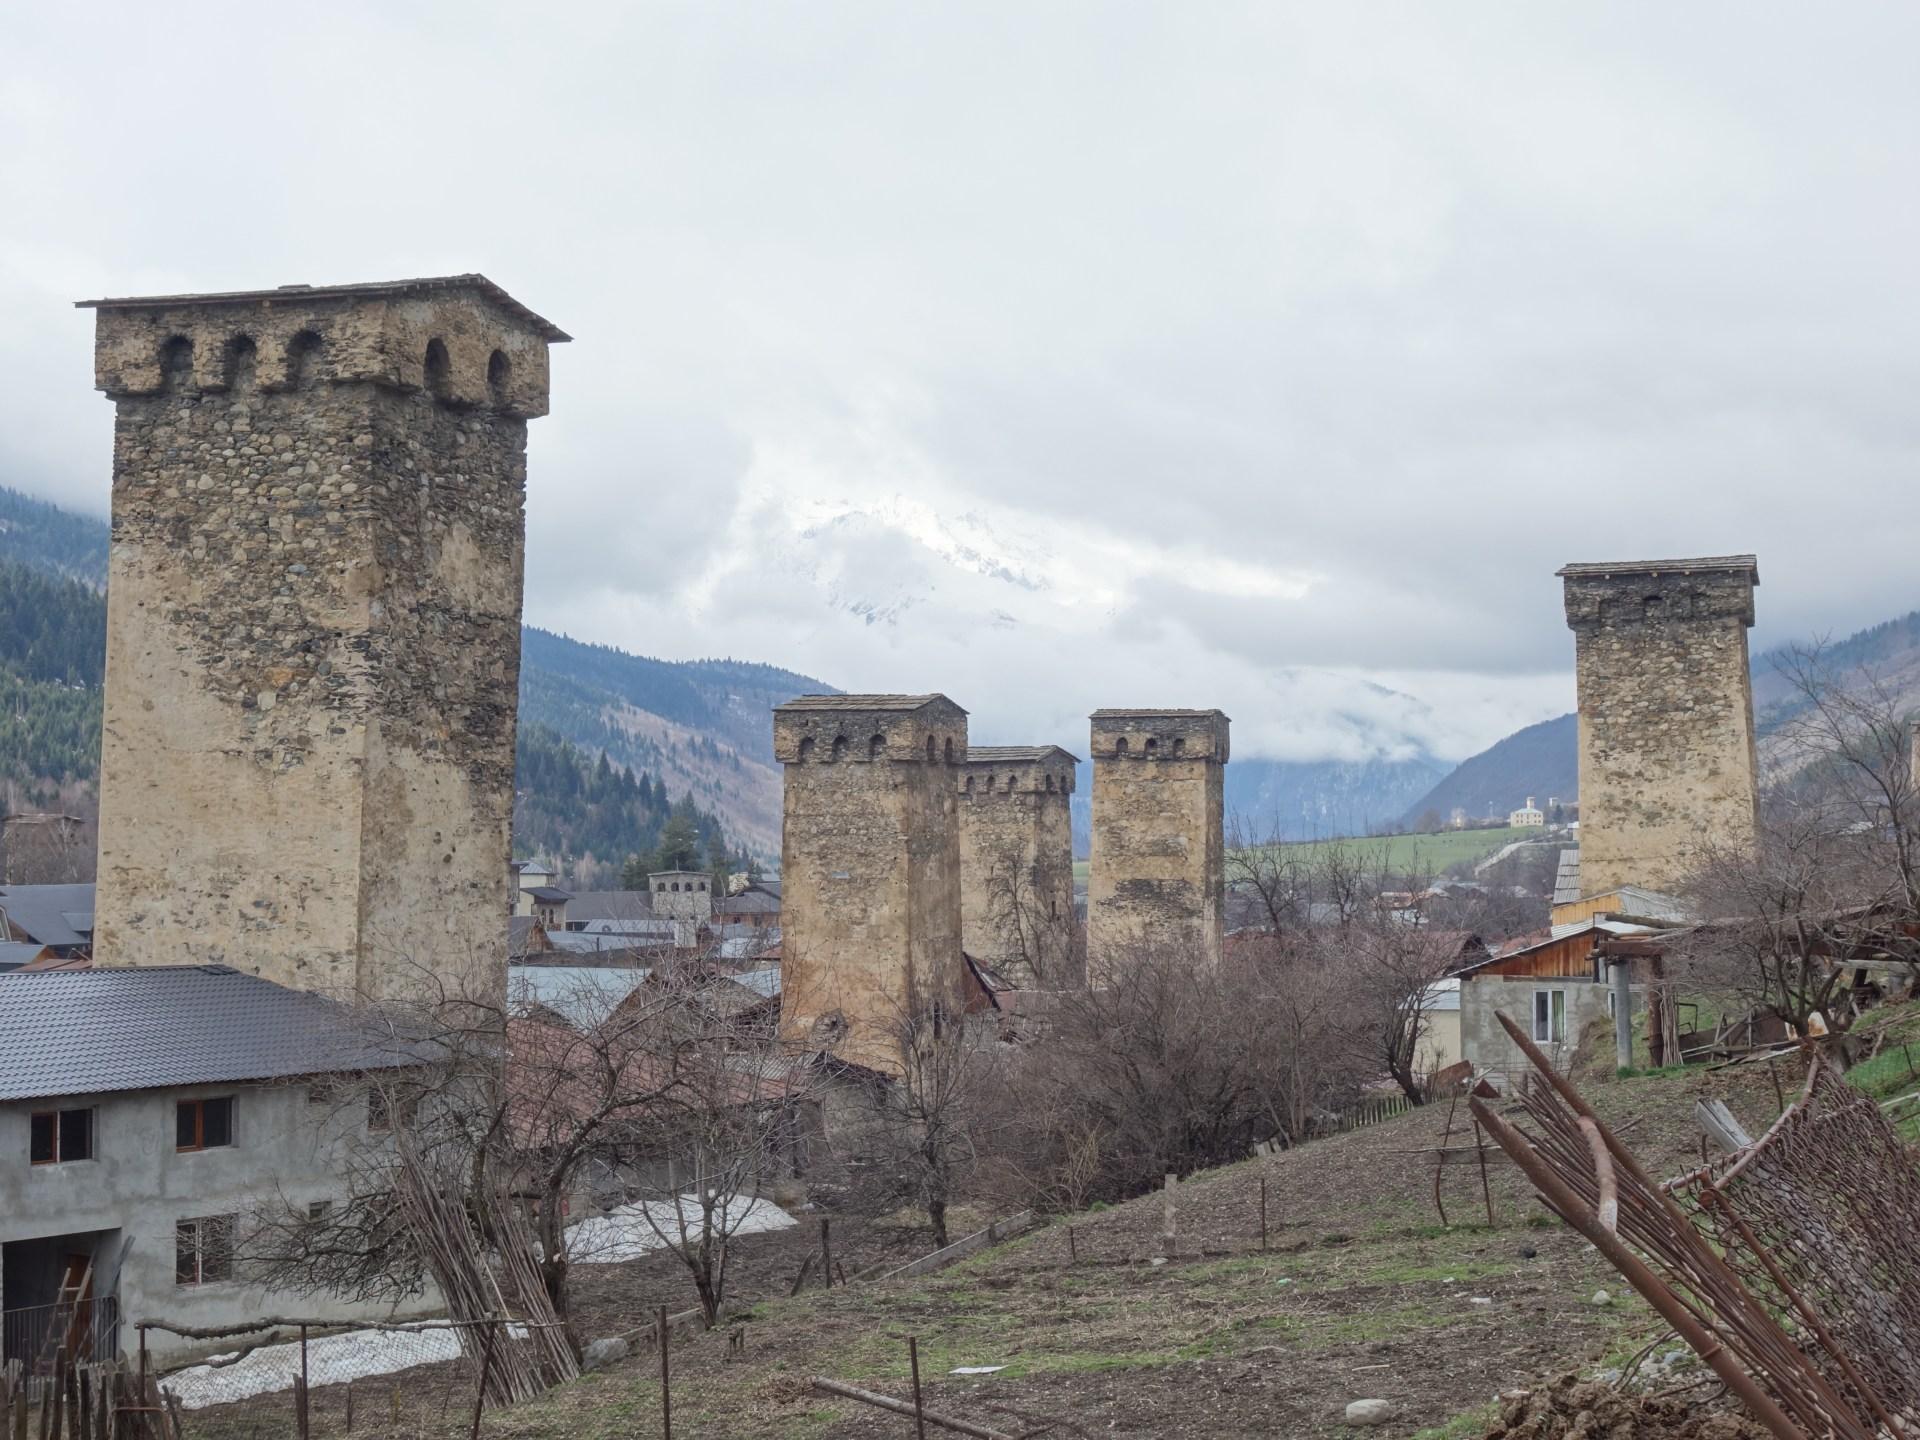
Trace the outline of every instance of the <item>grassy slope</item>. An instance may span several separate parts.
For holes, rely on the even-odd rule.
[[[905,1393],[907,1335],[918,1336],[930,1406],[1016,1432],[1062,1416],[1061,1435],[1346,1435],[1340,1417],[1347,1400],[1377,1394],[1401,1405],[1396,1434],[1466,1435],[1494,1391],[1629,1352],[1657,1331],[1648,1313],[1581,1240],[1548,1218],[1504,1163],[1491,1169],[1496,1225],[1488,1227],[1473,1166],[1450,1164],[1443,1187],[1452,1228],[1437,1224],[1429,1155],[1447,1122],[1444,1109],[1432,1107],[1391,1123],[1196,1177],[1181,1188],[1178,1253],[1159,1266],[1161,1206],[1157,1196],[1064,1221],[938,1275],[885,1287],[865,1286],[761,1304],[741,1326],[745,1354],[729,1364],[723,1335],[702,1337],[676,1349],[675,1433],[688,1436],[877,1437],[900,1434],[897,1419],[808,1393],[803,1378],[817,1372],[898,1395]],[[1597,1108],[1631,1127],[1627,1138],[1655,1174],[1677,1174],[1697,1152],[1689,1106],[1703,1092],[1722,1096],[1753,1126],[1770,1119],[1772,1092],[1760,1075],[1726,1072],[1589,1084]],[[492,1437],[597,1436],[654,1414],[659,1399],[650,1360],[637,1359],[486,1424]],[[1258,1250],[1260,1181],[1266,1180],[1272,1249]],[[957,1364],[1004,1364],[994,1376],[961,1379],[946,1373]],[[1589,1301],[1602,1286],[1621,1298],[1602,1308]]]

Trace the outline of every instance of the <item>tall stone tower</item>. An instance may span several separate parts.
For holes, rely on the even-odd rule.
[[[1229,718],[1218,710],[1101,710],[1091,716],[1091,747],[1094,769],[1088,923],[1088,967],[1092,981],[1130,943],[1168,944],[1189,949],[1196,964],[1218,964],[1224,943],[1223,769],[1229,758]]]
[[[1681,884],[1704,839],[1723,845],[1749,845],[1756,829],[1756,765],[1747,630],[1753,624],[1757,563],[1752,554],[1698,559],[1570,564],[1561,569],[1567,621],[1575,634],[1578,705],[1581,888],[1584,896],[1602,895],[1627,883],[1669,893]]]
[[[96,385],[116,401],[96,955],[103,964],[223,963],[298,988],[381,997],[416,992],[429,971],[448,991],[502,996],[523,567],[526,421],[548,410],[548,345],[569,338],[480,275],[373,284],[81,302],[96,310]]]
[[[963,943],[968,954],[1000,971],[1016,984],[1060,988],[1073,981],[1075,923],[1070,799],[1075,787],[1075,757],[1057,746],[1032,747],[970,747],[960,787]]]
[[[782,1039],[794,1048],[832,1050],[843,1058],[878,1070],[899,1071],[899,1025],[905,1018],[941,1012],[957,1017],[966,1003],[968,977],[961,948],[961,873],[958,781],[967,750],[967,713],[943,695],[804,696],[774,710],[774,750],[784,769],[782,868]]]

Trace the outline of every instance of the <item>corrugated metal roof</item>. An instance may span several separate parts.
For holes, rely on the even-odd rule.
[[[509,967],[508,1003],[522,1013],[536,1004],[553,1012],[578,1029],[589,1029],[603,1021],[652,974],[649,967],[593,967],[529,965]]]
[[[327,999],[217,965],[11,972],[0,976],[0,1101],[286,1078],[336,1072],[399,1067],[411,1061],[395,1041],[355,1027],[348,1011]]]

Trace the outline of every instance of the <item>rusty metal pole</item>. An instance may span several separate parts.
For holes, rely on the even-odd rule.
[[[668,1333],[667,1306],[661,1305],[656,1310],[656,1328],[659,1356],[662,1412],[663,1440],[671,1440],[672,1434],[670,1387],[670,1345]]]
[[[926,1426],[921,1388],[920,1373],[917,1350],[917,1337],[910,1336],[908,1342],[915,1417],[918,1440],[925,1440]]]
[[[1259,1213],[1260,1217],[1260,1247],[1263,1253],[1268,1250],[1268,1183],[1264,1174],[1260,1181]]]
[[[1595,1246],[1778,1440],[1810,1440],[1700,1320],[1614,1232],[1602,1225],[1587,1204],[1535,1153],[1531,1145],[1477,1096],[1469,1100],[1474,1115],[1558,1213]]]
[[[823,1269],[827,1288],[832,1288],[833,1283],[832,1270],[832,1257],[830,1241],[830,1219],[824,1216],[821,1221],[821,1244],[823,1259]]]

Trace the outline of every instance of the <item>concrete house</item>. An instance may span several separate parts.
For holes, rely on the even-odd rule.
[[[1613,1002],[1607,963],[1600,953],[1601,942],[1612,937],[1650,933],[1650,927],[1596,919],[1576,926],[1555,927],[1550,935],[1458,970],[1459,1033],[1462,1057],[1472,1063],[1475,1075],[1489,1077],[1505,1091],[1532,1067],[1496,1019],[1502,1010],[1521,1025],[1561,1072],[1569,1069],[1584,1031],[1593,1021],[1611,1019]],[[1642,995],[1645,987],[1634,986],[1633,995]]]
[[[0,973],[0,1310],[6,1359],[42,1367],[59,1347],[101,1359],[134,1347],[131,1319],[163,1319],[200,1327],[235,1325],[278,1311],[349,1321],[384,1318],[391,1307],[318,1295],[280,1296],[248,1282],[235,1255],[236,1238],[261,1205],[285,1201],[321,1216],[340,1188],[340,1152],[379,1118],[354,1096],[351,1076],[407,1064],[406,1058],[355,1031],[333,1002],[219,965]],[[160,1357],[189,1343],[155,1329],[149,1349]],[[410,1314],[430,1311],[435,1297],[422,1296]]]

